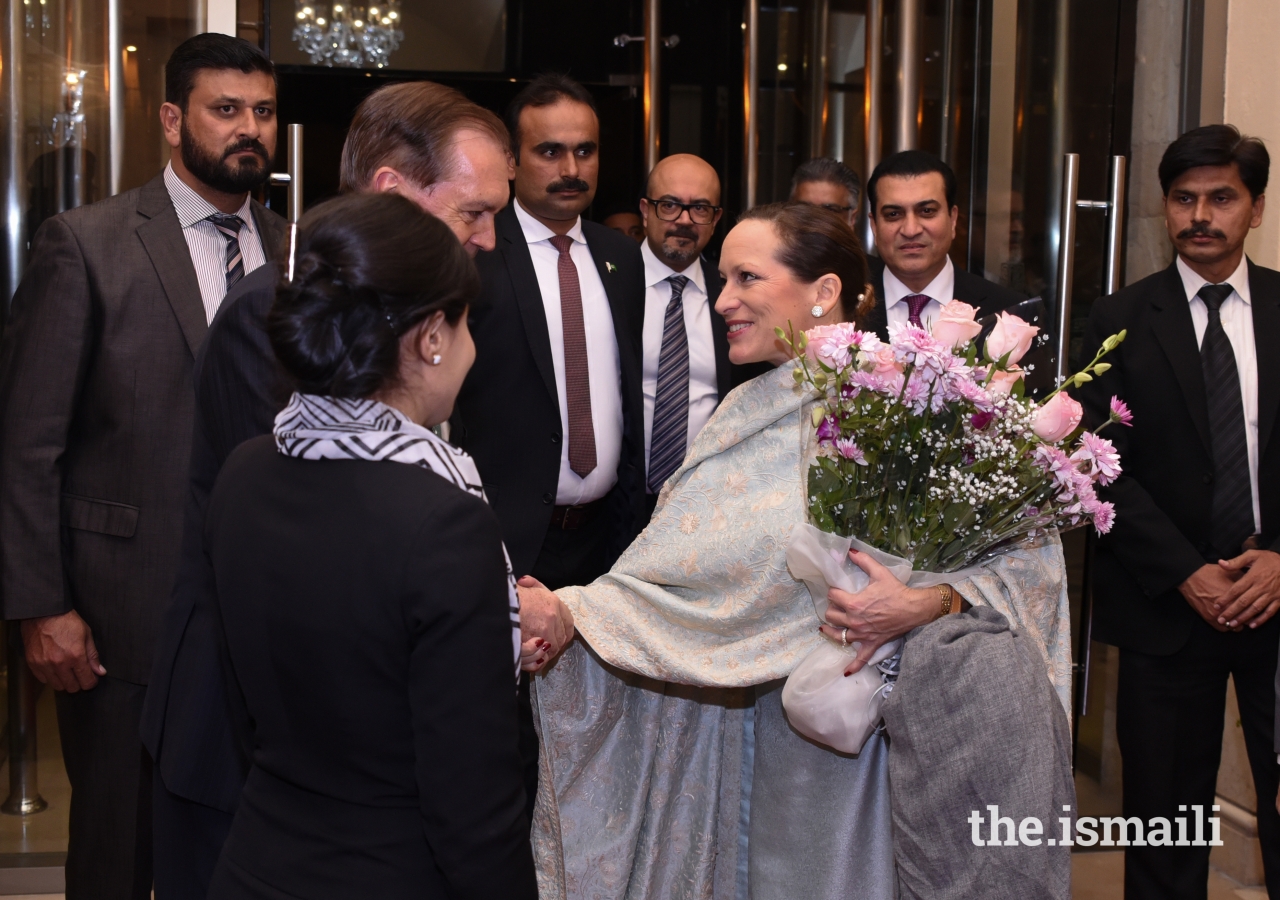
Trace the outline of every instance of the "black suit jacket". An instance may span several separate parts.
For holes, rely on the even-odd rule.
[[[204,543],[216,576],[218,608],[225,632],[235,689],[243,692],[253,722],[251,771],[209,897],[284,895],[314,898],[506,898],[532,900],[537,896],[517,736],[516,699],[507,577],[498,522],[485,503],[422,467],[391,462],[298,460],[280,455],[269,435],[246,442],[230,456],[210,498]]]
[[[143,741],[169,790],[177,795],[229,813],[235,811],[249,766],[249,721],[238,692],[228,693],[220,671],[224,654],[214,601],[212,572],[202,546],[202,530],[210,494],[224,462],[240,443],[271,432],[275,415],[285,406],[292,390],[288,377],[279,366],[267,336],[266,319],[275,297],[279,268],[269,264],[247,275],[225,299],[213,321],[195,365],[195,404],[181,560],[171,599],[164,614],[141,724]]]
[[[1028,300],[1024,295],[956,267],[954,272],[955,284],[955,298],[976,307],[978,319],[1008,310]],[[884,340],[888,339],[884,281],[885,264],[879,257],[867,256],[871,283],[875,293],[876,303],[863,324],[864,330],[873,330]],[[1023,315],[1029,319],[1033,316]]]
[[[180,549],[192,426],[192,365],[208,328],[196,273],[162,175],[145,186],[45,221],[33,241],[30,267],[13,299],[0,355],[0,605],[7,620],[77,611],[91,627],[104,666],[112,676],[143,685],[148,681],[160,618],[173,585]],[[255,203],[252,210],[267,257],[271,258],[283,232],[283,219]]]
[[[1176,588],[1199,567],[1216,559],[1209,545],[1213,476],[1207,405],[1200,356],[1185,289],[1175,264],[1093,304],[1082,358],[1090,359],[1107,336],[1127,328],[1127,339],[1105,359],[1113,368],[1080,390],[1088,422],[1096,425],[1107,418],[1110,396],[1117,395],[1127,403],[1135,416],[1131,429],[1112,424],[1104,433],[1119,450],[1124,473],[1116,482],[1098,493],[1117,507],[1114,529],[1098,541],[1094,574],[1096,604],[1094,637],[1104,642],[1152,654],[1172,654],[1185,643],[1196,614]],[[1259,461],[1258,469],[1263,546],[1280,552],[1280,443],[1272,437],[1280,396],[1280,294],[1280,273],[1249,263],[1249,278],[1258,367]]]
[[[542,547],[556,499],[563,436],[548,325],[527,241],[516,217],[513,203],[496,215],[496,249],[475,259],[484,286],[469,318],[477,359],[461,390],[451,424],[451,439],[475,458],[489,500],[499,518],[515,573],[530,573]],[[616,486],[608,495],[607,514],[614,554],[620,553],[637,533],[642,514],[644,461],[642,375],[641,365],[644,298],[643,264],[638,246],[628,236],[583,219],[583,232],[608,296],[619,351],[624,432]]]

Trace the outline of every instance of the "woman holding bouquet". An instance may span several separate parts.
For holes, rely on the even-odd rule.
[[[1040,682],[1052,682],[1064,707],[1070,690],[1066,581],[1060,545],[1052,530],[1018,544],[944,588],[910,588],[863,553],[852,557],[870,576],[870,585],[856,595],[834,591],[821,634],[808,590],[787,571],[786,548],[793,529],[806,521],[811,410],[819,398],[793,378],[791,345],[777,334],[854,321],[869,302],[865,261],[852,228],[822,208],[780,203],[747,212],[725,240],[720,269],[727,281],[716,307],[728,322],[731,360],[737,364],[767,361],[780,368],[735,390],[722,404],[664,488],[653,521],[609,573],[591,585],[559,590],[582,637],[535,680],[536,710],[544,750],[533,841],[542,898],[714,898],[868,900],[897,897],[887,742],[882,734],[871,735],[857,755],[841,754],[802,738],[788,726],[779,697],[782,680],[823,641],[862,641],[855,670],[881,645],[971,604],[996,610],[1036,644]],[[1064,896],[1061,884],[1032,883],[1027,896]],[[960,818],[952,827],[968,835]]]

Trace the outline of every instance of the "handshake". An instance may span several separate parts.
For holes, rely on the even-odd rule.
[[[571,613],[555,594],[531,576],[526,575],[517,580],[520,605],[521,639],[521,670],[528,672],[537,672],[566,648],[574,637],[574,621]]]

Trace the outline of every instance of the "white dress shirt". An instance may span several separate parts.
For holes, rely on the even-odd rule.
[[[577,505],[603,498],[615,484],[622,443],[623,427],[620,362],[611,309],[598,269],[583,236],[580,218],[566,234],[574,241],[569,253],[577,270],[581,295],[588,360],[592,418],[595,437],[597,465],[585,478],[573,473],[569,463],[567,398],[565,376],[564,343],[558,268],[559,252],[550,242],[555,233],[530,215],[516,199],[514,203],[515,213],[527,242],[545,311],[552,353],[562,428],[561,457],[556,505]]]
[[[227,291],[226,276],[226,238],[207,217],[221,212],[201,197],[174,172],[170,163],[164,170],[164,180],[179,220],[196,271],[207,322],[212,322]],[[265,263],[264,253],[252,212],[250,197],[247,193],[244,202],[237,214],[243,223],[238,240],[246,275]]]
[[[1242,256],[1241,263],[1225,283],[1232,285],[1233,291],[1220,307],[1220,318],[1234,355],[1241,389],[1250,475],[1255,532],[1261,532],[1260,500],[1258,478],[1258,391],[1257,358],[1253,324],[1247,258]],[[1198,347],[1202,343],[1208,322],[1207,305],[1196,295],[1208,281],[1196,273],[1178,256],[1176,264],[1188,298]]]
[[[926,330],[931,330],[932,324],[944,305],[954,299],[955,276],[953,263],[948,255],[940,273],[920,292],[913,291],[904,284],[886,267],[884,274],[885,306],[888,326],[893,329],[908,325],[909,315],[908,303],[904,302],[905,297],[918,293],[929,297],[930,301],[921,312],[921,322]]]
[[[686,451],[714,412],[720,400],[710,305],[701,260],[696,260],[683,272],[678,273],[657,257],[646,240],[640,248],[645,267],[645,311],[643,329],[643,381],[646,478],[651,445],[661,347],[664,330],[666,309],[670,301],[672,286],[666,279],[679,273],[689,278],[682,296],[685,325],[689,354],[689,400]]]

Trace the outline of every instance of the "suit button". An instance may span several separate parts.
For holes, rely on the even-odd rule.
[[[554,498],[552,494],[548,492],[543,495],[542,499],[545,505],[552,505],[554,502]]]
[[[562,436],[558,433],[552,433],[551,438],[551,443],[554,445],[559,444]]]
[[[1213,473],[1208,473],[1203,476],[1203,483],[1207,485],[1212,484],[1213,480]]]

